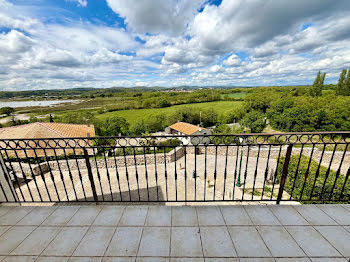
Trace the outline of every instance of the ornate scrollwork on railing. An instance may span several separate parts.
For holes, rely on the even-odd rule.
[[[346,144],[350,143],[350,132],[322,132],[318,133],[311,132],[307,133],[285,133],[267,134],[263,133],[259,134],[241,134],[219,135],[195,136],[174,135],[162,136],[151,136],[129,137],[125,136],[109,137],[90,137],[68,138],[53,138],[31,139],[0,139],[0,150],[41,149],[53,149],[109,147],[150,147],[154,146],[161,147],[173,147],[179,145],[187,146],[208,145],[267,145],[302,144]]]

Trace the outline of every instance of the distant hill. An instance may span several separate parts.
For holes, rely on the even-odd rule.
[[[149,87],[145,86],[129,87],[118,87],[114,86],[109,88],[94,88],[90,87],[82,88],[58,89],[46,90],[38,90],[16,91],[0,91],[0,99],[4,99],[19,98],[27,99],[31,98],[35,99],[36,97],[45,98],[59,99],[61,97],[73,96],[102,94],[133,91],[159,91],[172,90],[176,91],[183,90],[187,90],[206,89],[211,88],[220,89],[244,88],[246,87],[234,86],[189,86],[167,87],[155,86]]]

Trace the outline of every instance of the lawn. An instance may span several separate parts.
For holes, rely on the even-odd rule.
[[[146,116],[162,114],[168,115],[173,113],[182,108],[187,107],[205,109],[211,109],[215,110],[219,114],[226,113],[230,111],[237,106],[241,106],[243,102],[239,101],[218,101],[216,102],[208,102],[204,103],[188,104],[173,106],[165,108],[140,109],[134,109],[109,112],[97,115],[98,119],[104,120],[108,117],[115,116],[119,116],[124,117],[131,125]]]
[[[224,98],[226,96],[229,98],[243,98],[247,95],[246,94],[245,92],[239,92],[239,93],[223,94],[222,93],[221,98]]]

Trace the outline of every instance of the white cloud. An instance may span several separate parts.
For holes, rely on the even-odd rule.
[[[16,29],[27,30],[36,26],[40,23],[37,19],[25,16],[26,15],[21,14],[21,10],[20,10],[15,6],[11,3],[5,0],[0,0],[0,28],[9,28]]]
[[[241,61],[241,60],[237,55],[233,54],[224,61],[223,64],[229,66],[236,66],[240,65]]]
[[[134,32],[141,33],[150,33],[155,34],[159,33],[180,34],[186,30],[187,25],[193,18],[205,0],[193,0],[189,1],[185,0],[150,0],[146,1],[134,0],[107,0],[107,2],[114,12],[125,18],[126,22]]]
[[[79,4],[80,5],[84,7],[86,7],[88,3],[87,0],[77,0],[77,1]]]
[[[34,41],[20,32],[16,30],[12,30],[6,34],[5,33],[1,34],[0,35],[0,53],[4,54],[5,53],[14,53],[14,54],[18,53],[22,53],[27,51],[31,48],[34,43]]]
[[[135,0],[106,0],[113,11],[123,17],[127,28],[120,28],[116,25],[107,25],[101,22],[81,20],[73,20],[68,17],[61,23],[41,18],[37,9],[34,13],[28,6],[21,6],[0,0],[0,28],[5,28],[0,35],[0,90],[81,87],[88,86],[99,87],[143,85],[147,86],[154,85],[172,86],[181,85],[226,85],[303,84],[311,83],[318,69],[327,72],[327,80],[335,81],[341,69],[350,67],[350,2],[346,0],[333,1],[329,0],[290,1],[282,0],[275,2],[263,0],[246,1],[240,0],[223,0],[220,6],[206,4],[201,13],[197,11],[204,1],[166,0],[151,0],[147,1]],[[86,0],[74,0],[80,5],[89,8]],[[241,52],[246,54],[245,60],[236,55]],[[302,30],[302,25],[309,23],[308,28]]]
[[[85,7],[87,7],[88,4],[88,0],[66,0],[64,1],[72,2],[76,2],[78,6]]]

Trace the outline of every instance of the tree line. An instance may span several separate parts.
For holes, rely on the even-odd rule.
[[[349,70],[345,69],[344,68],[340,74],[337,85],[335,87],[335,94],[338,95],[346,96],[350,96],[350,68]],[[309,92],[311,96],[322,96],[322,92],[325,88],[324,83],[326,75],[326,73],[321,73],[321,71],[319,71],[313,84],[310,88]]]

